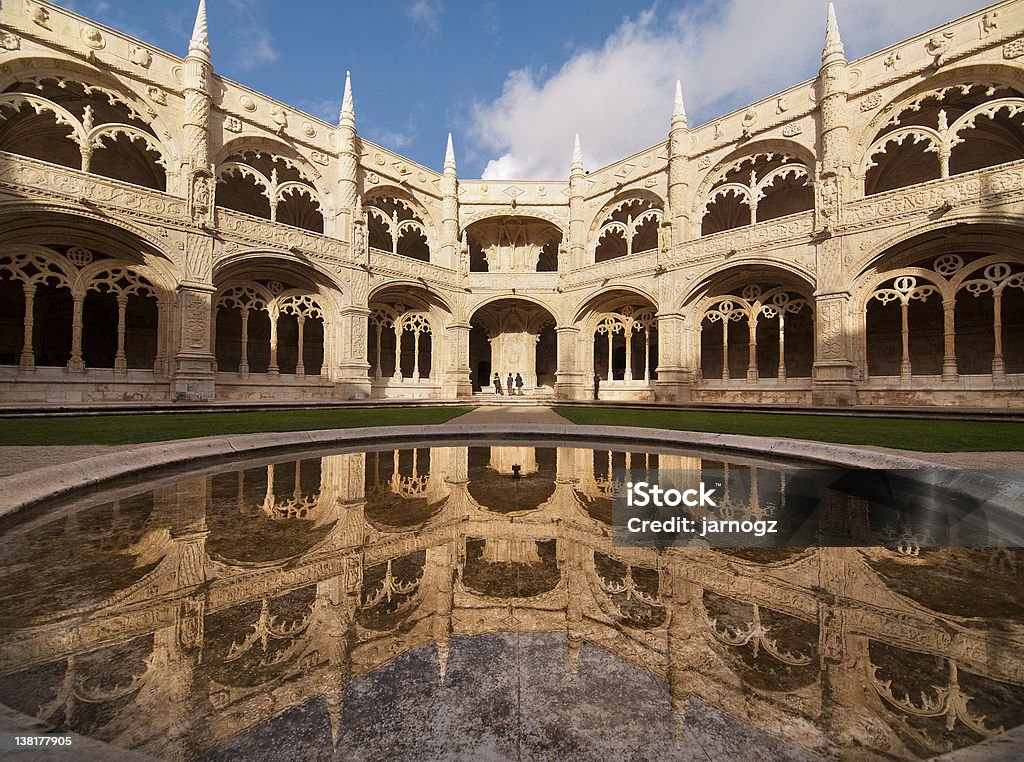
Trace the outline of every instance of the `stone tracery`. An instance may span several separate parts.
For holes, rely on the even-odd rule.
[[[591,397],[595,352],[607,395],[636,399],[811,403],[1020,405],[1021,383],[1017,228],[1024,180],[1024,113],[1015,30],[1024,26],[1015,0],[994,19],[981,11],[894,50],[846,61],[834,13],[828,23],[821,68],[805,99],[793,88],[691,130],[678,88],[667,141],[604,167],[584,167],[582,143],[574,142],[567,180],[503,182],[459,178],[452,139],[439,172],[360,138],[350,78],[336,128],[222,78],[214,71],[205,16],[181,58],[130,40],[123,73],[102,71],[113,46],[108,33],[44,1],[0,6],[0,46],[6,57],[0,105],[1,252],[14,256],[27,243],[49,246],[64,264],[26,292],[21,265],[0,268],[0,381],[15,399],[356,398],[371,396],[456,398],[489,391],[494,372],[528,372],[528,394],[576,399]],[[973,237],[1000,225],[1006,234],[998,250],[951,245],[942,253],[963,257],[965,269],[991,256],[963,288],[936,282],[931,261],[890,258],[885,252],[924,234]],[[150,289],[119,295],[74,280],[91,266],[123,269],[148,281]],[[942,288],[906,304],[908,347],[903,353],[899,300],[871,298],[905,276]],[[754,312],[743,287],[783,288],[791,301]],[[235,285],[284,283],[281,292],[227,295]],[[516,355],[494,368],[493,341]],[[277,370],[271,370],[271,331],[280,332]],[[626,326],[623,307],[653,314]],[[644,297],[620,301],[594,296],[622,291]],[[985,31],[970,48],[952,43],[980,30]],[[395,340],[395,305],[406,307]],[[728,277],[727,287],[708,291],[706,283]],[[292,287],[295,301],[270,305]],[[760,277],[771,270],[802,281]],[[33,45],[23,44],[23,29],[33,29]],[[870,269],[884,255],[886,270]]]

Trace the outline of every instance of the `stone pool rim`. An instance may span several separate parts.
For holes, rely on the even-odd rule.
[[[122,478],[144,475],[157,470],[235,455],[250,456],[320,445],[355,446],[366,444],[399,446],[404,443],[484,438],[511,441],[601,442],[610,446],[629,445],[685,447],[774,457],[851,468],[882,469],[937,469],[955,476],[993,477],[924,460],[852,446],[805,440],[637,427],[548,424],[449,423],[430,425],[367,427],[215,436],[165,441],[11,475],[0,479],[0,518],[5,518],[53,499],[61,498]],[[1024,510],[1018,507],[1013,513],[1023,514]]]

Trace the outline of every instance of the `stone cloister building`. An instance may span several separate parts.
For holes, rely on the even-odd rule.
[[[566,180],[460,180],[450,139],[440,174],[358,136],[352,86],[347,79],[339,124],[329,124],[215,74],[203,2],[184,60],[45,2],[21,0],[0,7],[0,399],[6,401],[454,398],[488,390],[492,374],[522,373],[529,393],[563,399],[590,398],[596,370],[602,398],[794,404],[1024,406],[1024,1],[1007,0],[856,61],[847,61],[834,11],[829,11],[819,76],[692,129],[678,88],[667,141],[602,168],[585,169],[578,137]]]

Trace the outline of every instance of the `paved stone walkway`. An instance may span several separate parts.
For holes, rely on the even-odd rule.
[[[506,423],[515,424],[547,424],[564,425],[573,423],[567,419],[557,414],[550,408],[542,405],[534,406],[499,406],[478,407],[469,412],[451,419],[447,424],[502,424]]]
[[[48,466],[63,464],[82,459],[106,454],[122,450],[129,450],[143,445],[119,445],[115,446],[90,445],[86,446],[8,446],[0,447],[0,477],[6,476]]]

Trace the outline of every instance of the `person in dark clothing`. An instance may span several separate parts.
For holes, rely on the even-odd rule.
[[[593,377],[593,390],[594,400],[599,400],[599,395],[600,377],[596,370]]]
[[[515,383],[517,394],[518,396],[522,396],[524,383],[523,379],[520,373],[517,373],[515,377]]]
[[[510,372],[507,377],[507,381],[506,383],[509,397],[512,396],[514,392],[513,391],[514,382],[513,377]]]
[[[496,397],[502,395],[502,386],[499,374],[495,372],[492,383],[494,387]]]

